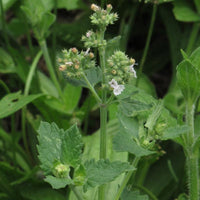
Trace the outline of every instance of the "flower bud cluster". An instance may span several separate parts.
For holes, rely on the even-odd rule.
[[[94,4],[93,5],[92,3],[91,8],[94,12],[94,14],[89,18],[91,18],[91,22],[96,25],[100,27],[100,28],[104,28],[110,24],[112,24],[118,19],[118,15],[115,13],[111,13],[112,7],[112,5],[110,4],[108,4],[106,9],[105,10]]]
[[[65,165],[61,163],[57,163],[54,167],[53,169],[53,173],[55,177],[62,178],[68,177],[69,176],[70,168],[68,165]]]
[[[87,48],[93,47],[96,48],[104,46],[106,46],[106,40],[101,41],[98,36],[97,33],[96,33],[91,30],[89,30],[84,37],[83,35],[82,38],[83,43],[84,41],[84,46]]]
[[[136,73],[136,72],[134,69],[135,61],[132,57],[130,60],[126,54],[120,51],[116,51],[107,61],[107,67],[105,71],[107,79],[108,79],[110,87],[114,89],[113,91],[116,96],[115,91],[120,91],[116,93],[118,94],[117,95],[121,93],[123,91],[124,87],[123,85],[128,82],[131,77],[133,77],[137,78]]]
[[[68,78],[75,78],[80,79],[84,71],[85,70],[90,68],[95,67],[95,61],[93,60],[94,56],[95,55],[91,52],[88,51],[91,49],[87,49],[87,51],[83,51],[79,52],[76,48],[72,48],[68,50],[63,50],[61,56],[57,59],[59,66],[59,70],[65,72]]]

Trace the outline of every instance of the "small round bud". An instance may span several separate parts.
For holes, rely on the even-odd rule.
[[[65,65],[60,65],[59,68],[60,71],[62,71],[66,70],[67,66]]]
[[[94,54],[91,52],[90,51],[89,56],[91,59],[94,58]]]
[[[114,15],[115,20],[116,19],[118,18],[118,14],[116,12]]]
[[[59,163],[61,164],[58,164],[54,167],[53,172],[53,173],[56,177],[63,178],[64,178],[68,176],[70,171],[70,167],[66,165]]]
[[[74,68],[78,70],[79,69],[79,65],[75,65]]]
[[[100,10],[100,7],[95,4],[92,4],[91,6],[91,10],[95,11],[95,12]]]
[[[116,70],[112,70],[112,74],[114,75],[118,72]]]
[[[75,47],[71,49],[72,52],[76,54],[77,52],[78,54],[78,51]]]
[[[62,62],[63,60],[60,58],[57,59],[58,62]]]
[[[92,34],[93,32],[92,31],[88,31],[86,34],[86,37],[89,38]]]
[[[130,64],[133,64],[134,65],[135,63],[135,59],[131,58],[130,60]]]
[[[107,8],[109,11],[112,9],[112,5],[110,4],[109,5],[108,3]]]

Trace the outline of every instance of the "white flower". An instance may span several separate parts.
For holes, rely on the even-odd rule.
[[[93,32],[92,31],[88,31],[86,34],[86,37],[89,38],[92,34]]]
[[[124,85],[118,85],[117,81],[113,79],[109,82],[109,85],[113,88],[113,92],[116,97],[118,95],[121,94],[121,92],[125,89]]]
[[[131,73],[133,73],[135,78],[137,78],[136,72],[134,68],[134,65],[136,64],[132,64],[129,69]]]
[[[70,66],[73,65],[73,62],[66,62],[65,64]]]
[[[125,86],[123,85],[118,85],[118,86],[114,88],[113,92],[115,96],[120,95],[118,94],[122,94],[121,93],[125,88]]]
[[[116,82],[113,78],[109,83],[109,84],[113,89],[117,87],[118,85],[117,80]]]

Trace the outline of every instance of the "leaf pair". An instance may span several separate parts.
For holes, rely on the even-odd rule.
[[[46,122],[42,122],[38,130],[39,136],[38,135],[39,144],[38,146],[39,158],[41,162],[41,168],[43,169],[46,176],[45,181],[49,182],[54,189],[62,188],[69,184],[78,185],[83,185],[85,192],[88,187],[94,187],[102,185],[112,181],[122,173],[126,171],[134,170],[134,168],[127,163],[124,163],[119,161],[111,162],[108,160],[100,160],[96,162],[93,159],[82,163],[81,156],[82,158],[82,151],[83,145],[81,136],[76,125],[73,125],[72,127],[65,131],[63,129],[59,129],[55,123],[50,124]],[[68,166],[74,170],[74,176],[72,179],[70,176],[62,177],[56,177],[53,172],[55,169],[55,163],[62,163],[62,165]]]

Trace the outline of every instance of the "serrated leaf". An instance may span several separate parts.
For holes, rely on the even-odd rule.
[[[185,125],[180,126],[178,125],[174,127],[170,127],[166,129],[163,133],[162,140],[174,139],[182,135],[183,134],[187,133],[189,131],[189,127]]]
[[[84,71],[85,74],[88,80],[92,86],[94,86],[102,80],[102,72],[100,68],[99,67],[95,67],[95,68],[88,69]],[[88,87],[87,84],[83,78],[79,80],[77,79],[69,79],[67,76],[67,80],[72,84],[76,86],[82,86],[87,88]]]
[[[59,0],[58,3],[58,8],[66,8],[67,10],[71,10],[83,8],[84,4],[83,5],[83,1],[79,0]]]
[[[19,92],[9,94],[3,97],[0,102],[0,119],[8,116],[12,114],[20,109],[29,103],[38,98],[42,96],[41,94],[34,95],[30,95],[26,96],[21,95],[21,94],[20,90]]]
[[[194,10],[193,10],[191,2],[186,0],[175,0],[174,3],[174,7],[173,11],[176,18],[178,20],[185,22],[196,22],[200,21],[200,15]]]
[[[133,154],[138,157],[145,156],[155,153],[155,152],[145,149],[137,144],[130,136],[130,135],[121,129],[114,137],[113,142],[113,147],[115,151],[122,152],[128,152],[132,154]]]
[[[60,178],[49,175],[44,179],[44,180],[49,183],[50,183],[53,188],[56,189],[64,188],[68,185],[73,183],[73,180],[69,178]]]
[[[185,60],[178,65],[177,70],[177,78],[178,84],[181,89],[182,92],[185,99],[191,103],[195,103],[200,94],[200,73],[189,61]]]
[[[39,158],[41,162],[41,168],[44,170],[45,174],[51,174],[55,163],[56,162],[60,161],[61,163],[71,165],[69,166],[75,167],[80,164],[80,160],[82,147],[82,143],[81,136],[76,125],[74,125],[70,128],[65,131],[63,129],[59,129],[57,125],[54,123],[50,124],[46,122],[41,122],[38,132],[39,134],[38,138],[39,142],[38,149],[39,154]]]
[[[121,162],[119,161],[111,162],[108,160],[100,160],[96,162],[94,161],[96,160],[90,160],[85,163],[86,172],[86,176],[87,180],[86,187],[94,187],[102,185],[108,183],[112,181],[121,174],[127,171],[135,170],[136,169],[127,163]]]

